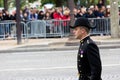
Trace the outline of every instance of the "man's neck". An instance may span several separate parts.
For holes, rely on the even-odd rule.
[[[84,39],[90,35],[88,34],[84,35],[80,40],[80,41]]]

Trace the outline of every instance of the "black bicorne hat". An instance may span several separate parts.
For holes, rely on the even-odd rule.
[[[89,29],[94,29],[95,27],[95,23],[93,23],[93,20],[88,20],[88,18],[81,17],[79,18],[75,21],[74,26],[70,26],[70,28],[73,28],[74,30],[74,28],[83,26]],[[93,26],[93,24],[94,24],[94,25]]]

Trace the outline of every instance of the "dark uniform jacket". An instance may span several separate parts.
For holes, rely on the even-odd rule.
[[[80,75],[79,76],[79,80],[101,80],[101,70],[102,70],[100,57],[99,52],[99,50],[96,44],[91,40],[89,36],[87,36],[87,37],[80,41],[80,45],[77,57],[77,65],[78,71]]]

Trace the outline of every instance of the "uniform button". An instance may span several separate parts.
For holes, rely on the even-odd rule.
[[[81,74],[80,78],[84,77],[82,76]]]
[[[78,66],[81,67],[81,65]],[[81,71],[80,70],[80,72],[81,72]]]

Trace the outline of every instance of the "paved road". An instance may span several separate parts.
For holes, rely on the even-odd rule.
[[[77,51],[75,50],[69,50],[65,51],[49,51],[33,52],[15,53],[6,53],[0,54],[0,80],[77,80],[77,74],[76,61]],[[101,54],[102,62],[103,66],[103,70],[102,75],[103,80],[120,80],[120,52],[119,54],[120,50],[119,48],[117,49],[102,49],[100,50]]]

